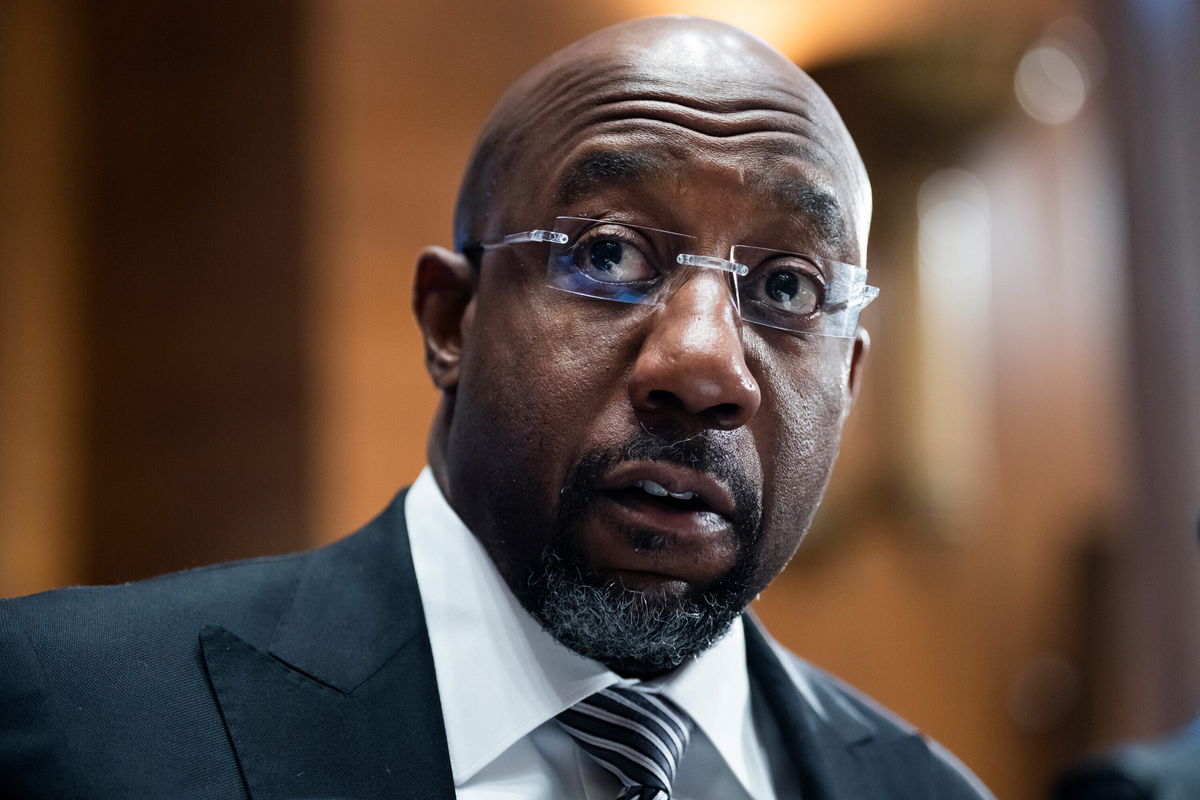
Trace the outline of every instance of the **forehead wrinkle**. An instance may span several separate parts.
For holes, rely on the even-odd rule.
[[[774,131],[796,133],[812,140],[831,135],[813,112],[811,99],[781,86],[727,80],[718,86],[698,90],[695,86],[679,85],[676,81],[655,79],[651,76],[632,76],[619,73],[585,82],[588,93],[581,94],[577,85],[571,93],[558,93],[546,106],[557,106],[556,112],[563,117],[581,116],[597,123],[612,120],[644,118],[673,122],[712,136],[729,136],[744,131]]]
[[[711,138],[731,138],[753,134],[791,134],[818,144],[820,140],[807,125],[796,123],[792,114],[776,112],[763,113],[759,111],[716,114],[696,111],[683,106],[658,102],[654,103],[623,104],[598,108],[589,116],[588,122],[596,125],[646,122],[677,126]]]
[[[686,82],[643,71],[637,64],[611,64],[602,71],[594,65],[573,65],[550,74],[524,95],[523,113],[510,121],[514,127],[539,133],[581,121],[586,124],[637,118],[675,123],[712,136],[731,136],[746,132],[791,132],[818,143],[826,139],[832,144],[838,140],[836,120],[823,119],[823,104],[800,87],[769,80],[730,79],[709,81],[701,89],[694,79]]]
[[[616,99],[598,100],[578,113],[566,115],[573,131],[562,136],[564,142],[596,140],[611,136],[632,135],[640,138],[650,134],[660,135],[672,129],[705,139],[730,140],[741,138],[754,139],[753,148],[784,158],[800,158],[826,167],[836,163],[836,154],[825,152],[823,137],[809,116],[803,112],[766,107],[760,101],[741,101],[724,105],[721,111],[702,109],[695,104],[624,96]],[[615,144],[585,157],[568,168],[560,180],[556,200],[566,206],[588,192],[623,180],[632,182],[665,174],[673,167],[663,155],[645,150],[635,151]],[[792,206],[802,209],[815,209],[814,204],[794,202]],[[812,195],[791,191],[786,196],[807,199]],[[681,154],[673,151],[669,157],[677,161]],[[529,127],[545,130],[544,124]]]
[[[846,141],[840,129],[840,119],[827,120],[810,98],[779,85],[750,85],[730,82],[723,93],[687,93],[673,81],[658,81],[645,77],[631,81],[627,75],[586,81],[590,93],[581,95],[577,92],[547,98],[542,110],[570,123],[579,137],[597,129],[603,133],[636,132],[643,125],[676,127],[707,138],[730,139],[746,136],[778,137],[789,140],[784,144],[773,144],[767,140],[757,142],[756,146],[768,148],[783,155],[800,156],[824,167],[835,167],[842,159]]]
[[[610,91],[597,91],[595,105],[607,105],[627,102],[663,103],[698,112],[727,115],[743,112],[774,112],[797,117],[808,122],[815,122],[811,110],[815,99],[784,85],[759,81],[733,80],[714,80],[704,87],[646,74],[633,74],[609,75],[604,87]]]

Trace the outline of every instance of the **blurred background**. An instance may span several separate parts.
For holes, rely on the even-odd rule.
[[[842,111],[870,169],[877,199],[869,266],[883,298],[863,316],[874,341],[865,384],[824,510],[801,554],[758,603],[758,613],[788,646],[868,692],[956,751],[1003,798],[1040,798],[1054,773],[1104,742],[1166,734],[1200,712],[1200,152],[1200,6],[1191,0],[767,0],[520,0],[494,4],[455,0],[174,0],[0,0],[0,597],[82,582],[120,582],[193,565],[321,545],[364,523],[419,472],[434,404],[409,306],[413,262],[424,244],[449,244],[452,199],[476,132],[503,87],[540,58],[588,31],[627,18],[680,11],[725,19],[759,34],[814,74]]]

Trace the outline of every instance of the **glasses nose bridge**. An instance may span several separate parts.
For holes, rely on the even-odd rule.
[[[683,286],[691,284],[698,279],[718,280],[724,285],[727,297],[736,314],[740,314],[740,299],[738,294],[737,277],[745,274],[747,268],[732,261],[733,246],[716,241],[714,237],[679,236],[671,256],[671,268],[678,277],[669,283],[673,284],[664,300],[674,296]]]

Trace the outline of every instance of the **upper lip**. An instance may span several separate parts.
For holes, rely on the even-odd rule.
[[[607,492],[631,488],[639,481],[653,481],[673,493],[694,492],[699,499],[717,513],[731,518],[737,505],[730,489],[712,474],[661,461],[630,461],[619,464],[608,473],[599,488]]]

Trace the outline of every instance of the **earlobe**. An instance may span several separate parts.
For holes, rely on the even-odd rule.
[[[465,339],[469,325],[469,311],[474,295],[475,278],[473,266],[463,255],[437,246],[426,248],[418,257],[413,293],[413,309],[423,335],[426,366],[435,386],[444,393],[453,393],[457,387]]]
[[[850,362],[849,381],[850,407],[854,404],[858,396],[863,368],[870,345],[870,337],[868,331],[860,326],[857,331]]]

